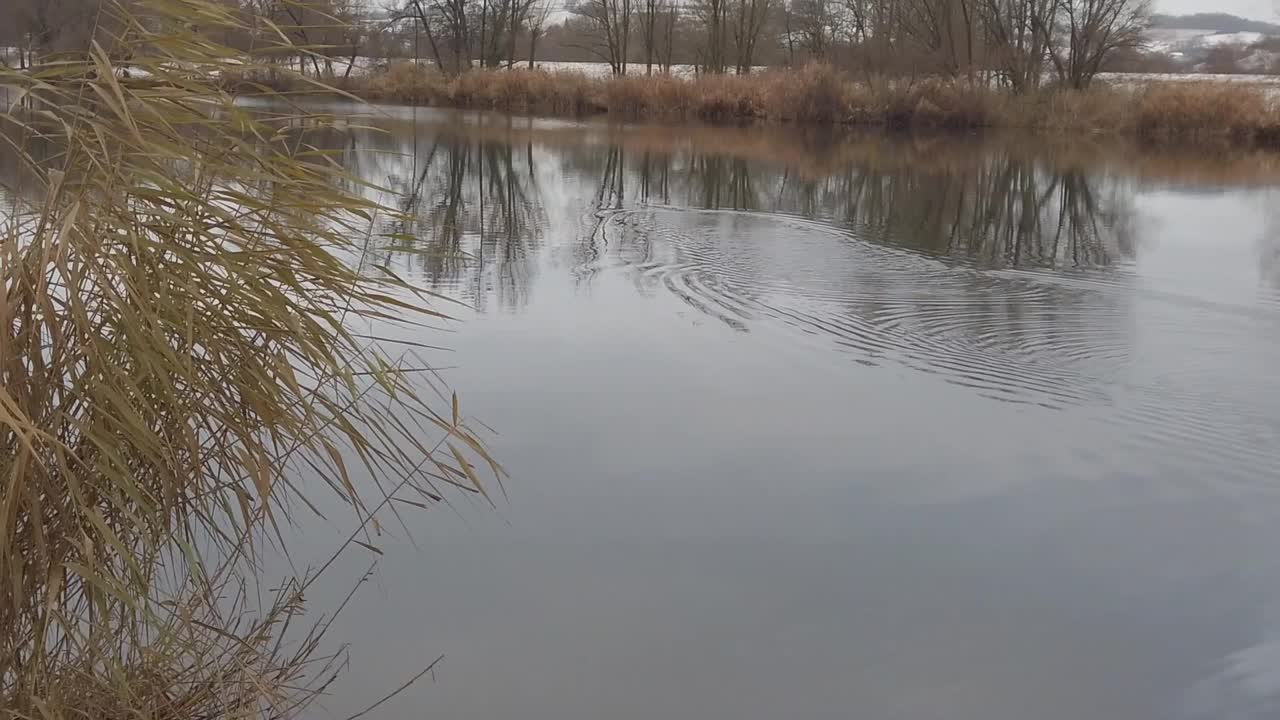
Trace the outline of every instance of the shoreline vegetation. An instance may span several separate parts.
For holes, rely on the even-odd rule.
[[[571,71],[477,69],[450,76],[429,66],[401,62],[377,72],[346,78],[333,85],[337,91],[365,101],[579,118],[602,115],[625,120],[699,121],[722,123],[762,121],[886,128],[974,131],[988,129],[1010,129],[1127,136],[1149,142],[1208,141],[1280,149],[1280,103],[1263,87],[1217,82],[1153,82],[1124,86],[1096,82],[1086,89],[1048,88],[1019,94],[958,80],[857,80],[827,65],[812,64],[799,69],[777,69],[748,75],[702,74],[686,78],[666,74],[592,77]],[[261,69],[224,78],[224,85],[242,94],[313,93],[315,86],[289,73]]]
[[[85,46],[46,55],[30,68],[0,67],[6,102],[0,122],[0,347],[0,720],[247,720],[285,720],[302,716],[346,666],[346,648],[325,636],[367,574],[325,599],[332,564],[347,557],[374,572],[384,526],[463,493],[487,501],[504,476],[426,356],[429,346],[395,341],[397,330],[445,320],[450,303],[369,260],[370,247],[384,238],[382,223],[409,222],[403,212],[354,194],[343,171],[299,129],[323,127],[323,120],[284,113],[267,118],[240,107],[215,79],[245,69],[235,51],[209,38],[245,29],[239,13],[221,0],[104,0],[94,5]],[[325,517],[333,554],[317,568],[266,570],[265,560],[289,553],[285,531],[312,517]],[[388,678],[389,698],[431,671]],[[281,53],[298,52],[283,38]]]

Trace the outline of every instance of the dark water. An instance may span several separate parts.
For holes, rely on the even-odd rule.
[[[468,303],[445,333],[424,331],[419,340],[455,349],[430,356],[461,391],[465,411],[494,427],[493,449],[513,474],[497,511],[464,500],[405,518],[413,538],[388,530],[379,567],[333,634],[352,644],[352,667],[325,704],[336,717],[364,707],[443,652],[437,673],[379,708],[374,716],[507,720],[862,718],[942,719],[1261,718],[1280,714],[1280,201],[1273,158],[1204,153],[1175,156],[1072,142],[854,137],[782,129],[624,128],[391,109],[332,138],[352,174],[394,192],[376,196],[412,211],[414,242],[381,247],[375,255],[427,288]],[[328,583],[337,599],[368,562],[355,556]],[[317,558],[332,549],[338,533],[307,527]]]

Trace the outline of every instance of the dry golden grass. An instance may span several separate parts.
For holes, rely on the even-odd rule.
[[[418,104],[496,110],[519,113],[538,113],[576,116],[605,112],[608,108],[604,103],[603,88],[579,74],[521,70],[506,72],[474,72],[452,77],[409,63],[393,63],[386,72],[347,83],[344,88],[367,99]],[[271,89],[278,89],[280,84],[270,84]]]
[[[1209,83],[1152,85],[1139,93],[1135,102],[1133,126],[1140,136],[1164,139],[1226,138],[1247,141],[1274,139],[1280,126],[1280,117],[1274,103],[1258,90],[1229,83]]]
[[[441,316],[434,298],[365,259],[374,220],[397,214],[346,191],[354,181],[299,129],[321,121],[309,117],[252,115],[209,79],[283,76],[276,68],[244,67],[193,30],[243,21],[217,0],[106,0],[111,31],[85,57],[65,57],[29,72],[0,67],[13,104],[0,117],[0,142],[15,163],[0,227],[0,720],[250,718],[290,718],[331,678],[333,666],[315,654],[317,634],[286,628],[300,610],[310,578],[291,580],[260,606],[252,561],[263,540],[322,492],[333,493],[362,529],[395,507],[432,504],[445,486],[487,496],[478,466],[500,474],[460,415],[457,400],[429,383],[429,369],[409,346],[386,342],[374,331]],[[123,73],[114,60],[123,57],[143,73]],[[343,547],[370,539],[357,533]]]
[[[701,75],[683,79],[666,75],[590,78],[578,73],[520,69],[509,71],[476,70],[452,79],[427,68],[398,63],[382,74],[351,80],[343,89],[370,100],[577,117],[604,113],[630,119],[699,120],[713,121],[768,120],[818,124],[868,125],[895,128],[1021,128],[1055,132],[1120,133],[1152,140],[1197,139],[1226,140],[1248,144],[1280,143],[1280,110],[1264,88],[1216,83],[1164,83],[1122,88],[1100,84],[1083,91],[1050,88],[1021,96],[965,82],[936,80],[856,82],[829,67],[812,65],[795,70],[772,70],[748,76]]]

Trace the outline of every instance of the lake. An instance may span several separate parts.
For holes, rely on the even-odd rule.
[[[368,257],[451,299],[455,321],[400,337],[451,349],[428,352],[511,474],[496,509],[463,496],[384,528],[377,568],[332,630],[331,642],[351,642],[351,666],[315,715],[343,717],[370,704],[443,654],[435,673],[376,709],[372,717],[501,720],[880,718],[889,719],[1274,718],[1280,706],[1280,157],[1211,149],[1160,151],[1075,138],[893,137],[798,129],[619,126],[404,108],[331,107],[350,127],[324,136],[364,191],[414,214]],[[314,611],[332,609],[374,558],[350,553],[312,599]],[[295,565],[317,564],[344,536],[322,521],[303,523]]]

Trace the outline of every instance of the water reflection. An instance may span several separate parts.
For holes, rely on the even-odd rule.
[[[479,308],[519,308],[548,266],[538,258],[546,234],[555,235],[547,250],[581,287],[603,269],[626,268],[643,295],[670,294],[708,319],[745,333],[758,321],[783,323],[866,365],[894,364],[933,374],[994,399],[1050,407],[1111,401],[1132,356],[1133,271],[1141,249],[1134,199],[1143,183],[1134,173],[1116,173],[1101,155],[1061,154],[1026,142],[765,133],[764,148],[753,134],[706,150],[674,133],[568,126],[507,118],[429,113],[425,122],[405,123],[385,118],[373,128],[351,129],[343,138],[347,167],[408,216],[401,225],[384,227],[394,238],[377,249],[375,261],[399,266],[436,291],[456,294]],[[1158,172],[1193,169],[1165,160]],[[1260,272],[1267,273],[1266,242],[1260,243]]]
[[[996,145],[958,165],[933,167],[926,163],[900,163],[887,167],[851,162],[831,173],[812,178],[788,166],[780,168],[750,163],[746,158],[695,154],[685,157],[644,152],[634,165],[639,181],[638,202],[672,204],[674,193],[683,205],[702,208],[783,212],[833,219],[869,238],[938,255],[972,260],[986,266],[1097,267],[1133,257],[1131,187],[1114,178],[1078,167],[1054,165],[1050,160]]]
[[[501,514],[434,515],[415,527],[426,553],[388,547],[381,592],[352,616],[350,637],[366,644],[367,675],[348,683],[369,697],[426,653],[449,657],[439,684],[412,689],[387,706],[386,718],[434,713],[457,718],[821,717],[1024,718],[1266,717],[1275,704],[1276,533],[1280,512],[1273,471],[1280,462],[1280,307],[1274,282],[1275,192],[1258,188],[1280,176],[1270,156],[1189,157],[1075,143],[846,136],[805,131],[606,126],[384,108],[330,138],[368,194],[407,210],[410,218],[377,246],[376,259],[482,310],[449,339],[451,374],[475,414],[502,432],[496,450],[516,478]],[[422,623],[424,606],[449,620]]]
[[[535,133],[472,132],[426,124],[406,133],[404,125],[351,133],[347,164],[361,178],[392,190],[397,203],[417,219],[412,227],[394,229],[422,239],[417,249],[441,250],[436,264],[418,266],[438,281],[487,261],[502,266],[526,256],[545,228],[547,195],[576,197],[583,213],[639,205],[661,205],[792,214],[829,220],[868,240],[993,267],[1100,267],[1132,259],[1136,251],[1132,227],[1133,182],[1077,165],[1061,165],[1020,145],[979,144],[937,157],[929,147],[885,139],[847,147],[845,161],[815,173],[814,168],[684,148],[677,141],[664,150],[633,150],[622,143],[552,148]],[[559,165],[560,179],[572,184],[545,189],[539,182],[536,156]],[[474,256],[469,263],[457,263],[460,252]]]
[[[519,140],[509,126],[476,133],[463,126],[413,126],[412,132],[352,131],[346,162],[357,176],[382,188],[410,219],[402,226],[386,228],[397,240],[378,249],[378,261],[401,265],[436,291],[456,291],[483,311],[490,304],[518,308],[535,282],[535,249],[548,227],[547,204],[562,207],[556,231],[579,283],[611,265],[632,268],[642,293],[669,292],[705,316],[744,332],[760,316],[786,323],[869,365],[891,362],[945,377],[996,399],[1053,406],[1099,398],[1098,380],[1120,373],[1126,359],[1124,295],[1092,291],[1099,284],[1125,281],[1100,275],[1085,288],[993,273],[992,269],[1100,269],[1134,259],[1132,183],[1007,144],[964,146],[940,155],[904,139],[845,146],[829,138],[809,145],[844,147],[845,160],[826,169],[674,147],[633,149],[620,142],[548,147],[531,132]],[[554,163],[558,182],[541,183],[538,167]]]
[[[1258,259],[1261,277],[1264,284],[1271,289],[1276,295],[1280,297],[1280,204],[1274,203],[1268,203],[1265,222],[1260,233],[1258,244]]]
[[[337,130],[327,124],[322,130],[306,128],[307,141],[317,146],[341,150],[341,159],[353,178],[348,189],[399,211],[400,218],[380,220],[366,262],[389,266],[417,277],[430,290],[464,300],[483,311],[493,308],[512,310],[525,304],[537,267],[531,258],[547,226],[541,183],[535,171],[532,142],[519,145],[503,140],[426,132],[391,132],[362,125]]]
[[[1263,411],[1244,391],[1240,411],[1206,425],[1199,407],[1232,402],[1231,393],[1200,394],[1193,383],[1171,403],[1166,378],[1133,379],[1135,319],[1152,311],[1142,300],[1152,292],[1177,305],[1176,320],[1184,339],[1204,336],[1205,349],[1219,341],[1206,335],[1228,324],[1248,324],[1253,303],[1182,292],[1186,267],[1175,285],[1141,274],[1141,229],[1160,230],[1159,224],[1139,221],[1136,200],[1142,190],[1167,179],[1248,182],[1270,177],[1275,169],[1269,156],[1236,158],[1233,164],[1189,165],[1164,156],[1132,155],[1125,173],[1107,160],[1129,152],[1000,139],[910,138],[785,131],[718,130],[703,138],[697,129],[621,128],[427,112],[413,124],[385,117],[371,129],[352,129],[344,138],[347,167],[410,218],[377,250],[377,259],[414,273],[432,290],[456,294],[481,309],[523,307],[545,272],[563,270],[580,291],[603,272],[622,269],[642,295],[675,297],[698,316],[740,332],[783,326],[862,365],[910,368],[999,401],[1059,409],[1069,406],[1120,408],[1107,421],[1145,426],[1144,448],[1189,433],[1216,438],[1222,450],[1251,459],[1237,469],[1248,476],[1265,457],[1240,440]],[[1266,278],[1270,252],[1266,232],[1258,246],[1256,301],[1267,307],[1277,302]],[[1188,363],[1215,350],[1181,350]]]

